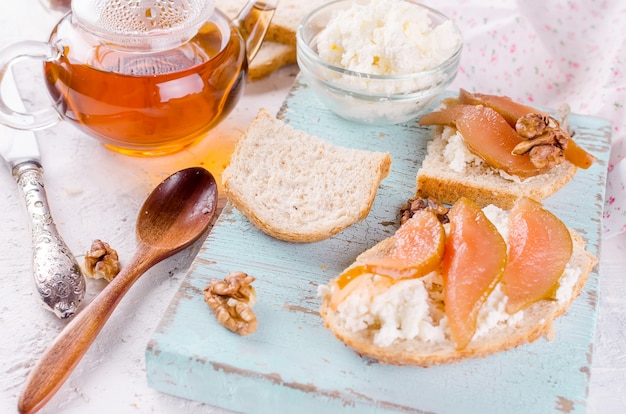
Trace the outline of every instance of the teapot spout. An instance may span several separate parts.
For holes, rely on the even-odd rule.
[[[250,0],[239,13],[234,22],[238,28],[244,39],[246,44],[246,51],[248,62],[251,62],[256,55],[264,39],[274,14],[279,2],[278,0]]]

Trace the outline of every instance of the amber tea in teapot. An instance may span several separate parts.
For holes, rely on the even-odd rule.
[[[243,39],[235,35],[223,46],[222,32],[213,22],[207,22],[194,38],[178,48],[150,54],[149,60],[142,55],[77,41],[71,51],[59,59],[45,64],[46,79],[49,91],[63,117],[74,121],[87,132],[100,138],[108,145],[127,151],[169,152],[190,144],[209,130],[230,111],[242,92],[242,79],[246,74]],[[92,53],[99,59],[85,64],[72,56]],[[66,37],[64,26],[68,22],[61,22],[53,36]]]
[[[184,9],[172,8],[173,0],[130,1],[126,0],[73,0],[72,10],[55,26],[47,46],[56,50],[56,56],[46,59],[44,66],[46,84],[58,117],[68,120],[113,150],[133,155],[161,155],[181,150],[201,139],[231,111],[243,93],[249,61],[260,45],[274,10],[272,5],[251,2],[234,23],[204,0],[186,0]],[[201,11],[203,6],[209,9],[208,15],[189,16],[187,9],[192,6]],[[94,1],[101,7],[95,14],[90,7]]]

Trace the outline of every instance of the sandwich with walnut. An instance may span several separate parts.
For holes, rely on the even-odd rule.
[[[434,138],[428,145],[428,152],[417,174],[417,197],[433,197],[445,203],[453,203],[462,196],[470,198],[481,206],[492,204],[509,210],[520,197],[528,197],[541,201],[558,191],[572,179],[579,168],[589,168],[596,158],[576,143],[566,123],[568,114],[563,113],[560,120],[540,110],[517,103],[507,97],[473,93],[461,90],[458,97],[444,100],[440,108],[421,117],[419,123],[423,126],[434,127]]]

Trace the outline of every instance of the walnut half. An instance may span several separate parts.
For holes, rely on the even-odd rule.
[[[88,275],[95,279],[99,279],[103,278],[110,282],[120,271],[120,266],[118,254],[115,250],[111,248],[109,244],[97,239],[92,242],[90,250],[86,254],[84,260],[84,267]]]
[[[415,213],[420,210],[431,210],[443,224],[447,223],[449,222],[448,215],[448,208],[432,197],[422,198],[417,197],[409,199],[407,203],[400,208],[400,223],[403,224],[411,218],[412,218]]]
[[[255,289],[251,285],[255,278],[239,271],[231,273],[222,280],[213,280],[204,288],[204,297],[205,301],[215,314],[219,323],[233,332],[242,335],[249,335],[255,331],[257,327],[257,319],[252,309],[252,307],[256,299],[256,294]]]
[[[524,140],[515,147],[512,152],[515,155],[520,155],[528,153],[531,163],[538,168],[551,168],[561,163],[565,160],[564,151],[567,147],[569,138],[569,134],[561,128],[558,121],[550,116],[534,113],[530,113],[519,118],[515,127],[516,131]]]

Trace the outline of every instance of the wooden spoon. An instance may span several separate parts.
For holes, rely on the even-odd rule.
[[[214,215],[217,203],[217,187],[213,176],[203,168],[190,168],[174,173],[154,189],[141,208],[136,225],[137,246],[135,254],[128,265],[66,326],[47,349],[27,379],[18,403],[18,408],[21,413],[33,413],[42,408],[69,376],[95,339],[119,302],[140,276],[155,264],[187,247],[202,236],[208,228]]]

